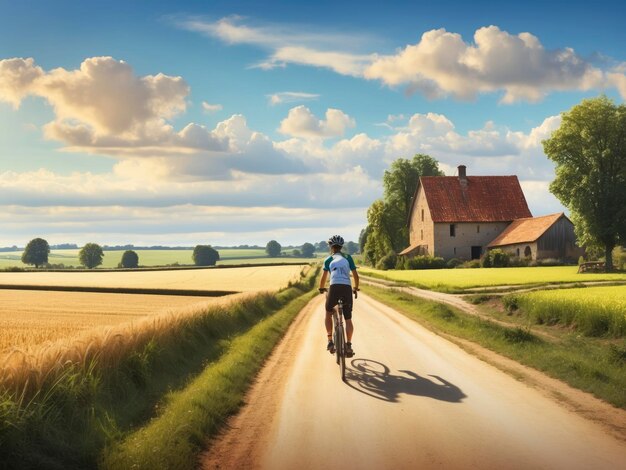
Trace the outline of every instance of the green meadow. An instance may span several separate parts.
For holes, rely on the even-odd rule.
[[[220,258],[218,265],[280,263],[291,263],[310,262],[311,258],[296,258],[288,256],[276,257],[268,257],[264,249],[244,249],[230,248],[219,250]],[[139,257],[139,265],[148,267],[152,266],[181,265],[193,265],[192,255],[193,250],[176,249],[168,250],[144,250],[135,250]],[[48,263],[52,264],[79,267],[80,263],[78,257],[79,249],[67,249],[63,250],[51,250]],[[0,269],[12,267],[28,267],[21,262],[22,251],[14,252],[0,252]],[[114,251],[104,251],[103,263],[99,268],[116,268],[120,262],[124,250],[116,250]],[[290,255],[291,250],[285,250],[285,254]]]
[[[533,285],[571,283],[598,281],[626,281],[626,273],[577,273],[578,266],[558,266],[554,267],[520,267],[498,268],[458,269],[419,270],[393,270],[385,271],[368,268],[361,268],[361,273],[388,280],[405,283],[422,288],[444,291],[461,291],[465,289],[483,287]]]

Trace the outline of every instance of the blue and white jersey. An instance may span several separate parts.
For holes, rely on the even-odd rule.
[[[330,256],[325,260],[323,269],[330,272],[330,285],[341,284],[351,286],[350,276],[350,272],[357,269],[352,258],[350,255],[345,255],[339,252]]]

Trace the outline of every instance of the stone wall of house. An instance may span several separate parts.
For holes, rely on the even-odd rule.
[[[438,256],[446,259],[456,258],[464,260],[468,260],[472,259],[472,247],[481,247],[480,251],[481,255],[486,251],[486,246],[505,230],[504,229],[510,224],[507,222],[488,222],[483,223],[458,223],[454,224],[446,223],[438,223],[434,224],[434,256]],[[454,236],[451,235],[450,225],[454,225]]]
[[[417,199],[413,207],[413,211],[411,214],[409,223],[410,231],[409,230],[410,245],[424,245],[424,251],[420,254],[432,255],[434,243],[434,230],[433,223],[427,201],[422,186],[418,190]]]

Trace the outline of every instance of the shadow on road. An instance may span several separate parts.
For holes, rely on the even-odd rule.
[[[428,375],[436,380],[420,376],[412,371],[404,370],[398,370],[403,375],[394,375],[386,365],[377,361],[366,359],[355,359],[351,361],[352,368],[346,368],[346,383],[352,388],[369,396],[385,401],[395,403],[399,402],[399,397],[403,394],[428,397],[447,402],[460,403],[466,396],[460,388],[440,377],[435,375]]]

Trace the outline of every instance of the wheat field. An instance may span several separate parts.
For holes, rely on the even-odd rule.
[[[233,296],[210,298],[206,297],[128,294],[7,290],[2,289],[0,293],[0,356],[14,348],[30,350],[46,342],[51,342],[72,337],[83,331],[130,322],[144,317],[164,314],[181,310],[198,309],[223,303],[232,299]]]
[[[213,290],[243,292],[274,291],[284,287],[291,281],[298,281],[303,267],[296,265],[287,265],[283,266],[192,269],[187,270],[137,271],[103,272],[92,271],[66,272],[0,272],[0,285],[72,286],[79,287],[124,288],[176,289],[209,291]]]

